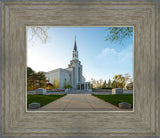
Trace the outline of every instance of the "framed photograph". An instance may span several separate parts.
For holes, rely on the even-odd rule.
[[[133,27],[66,27],[44,26],[27,26],[26,31],[27,29],[27,111],[133,111],[133,39]]]
[[[158,76],[159,72],[158,17],[158,2],[107,2],[103,1],[99,2],[55,2],[2,2],[2,85],[1,89],[2,93],[2,136],[48,136],[53,137],[62,136],[92,136],[96,137],[117,136],[159,136],[159,126],[158,122],[159,110],[159,89]]]

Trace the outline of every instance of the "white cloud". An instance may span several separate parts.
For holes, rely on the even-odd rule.
[[[123,64],[121,63],[128,62],[130,60],[131,63],[132,61],[133,54],[132,45],[129,45],[128,47],[124,49],[119,52],[112,48],[107,48],[103,49],[99,55],[98,54],[97,58],[102,61],[105,59],[105,63],[110,63],[115,64],[113,63],[119,64]]]
[[[103,50],[102,51],[98,56],[99,57],[103,57],[107,56],[107,55],[112,53],[113,54],[117,54],[117,53],[114,49],[110,48],[106,48]]]

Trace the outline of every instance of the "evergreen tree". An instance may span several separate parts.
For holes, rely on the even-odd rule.
[[[45,76],[43,72],[37,72],[37,73],[34,71],[29,67],[27,67],[27,90],[34,90],[38,88],[45,88],[46,86],[47,81]]]
[[[99,86],[97,87],[102,88],[103,84],[103,80],[101,78],[99,81]]]
[[[112,86],[111,80],[109,78],[108,83],[108,87],[111,88]]]
[[[106,79],[103,83],[102,88],[106,88],[107,82],[106,84]]]
[[[28,67],[27,68],[27,79],[31,74],[35,73],[32,68]]]

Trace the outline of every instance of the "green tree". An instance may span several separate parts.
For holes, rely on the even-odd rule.
[[[110,79],[108,81],[108,87],[111,88],[112,87],[112,83]]]
[[[35,73],[32,68],[28,67],[27,68],[27,79],[31,74]]]
[[[33,74],[28,74],[27,79],[27,90],[32,90],[36,89],[36,73],[31,73]]]
[[[117,84],[115,80],[114,79],[111,85],[112,85],[112,88],[116,88]]]
[[[37,77],[38,87],[41,88],[45,88],[47,84],[47,80],[43,72],[39,72],[35,74],[37,75]]]
[[[29,67],[27,67],[27,90],[34,90],[38,88],[45,88],[46,86],[47,81],[45,76],[43,72],[37,72],[37,73],[32,69]]]
[[[100,83],[98,79],[96,82],[96,88],[100,88]]]
[[[125,77],[121,74],[117,75],[116,74],[113,78],[113,79],[116,83],[116,87],[123,88],[124,88],[125,84],[126,84]]]
[[[103,83],[102,88],[106,88],[107,82],[106,84],[106,79]]]
[[[126,39],[131,37],[132,35],[133,37],[133,27],[110,27],[108,28],[107,29],[107,35],[106,40],[110,40],[112,42],[119,42],[120,44]]]
[[[103,84],[103,80],[101,78],[99,81],[99,86],[97,87],[102,88]]]
[[[127,84],[126,88],[129,90],[133,90],[133,82],[131,82]]]
[[[28,67],[27,68],[27,88],[28,92],[30,90],[35,90],[37,87],[36,83],[37,79],[37,77],[36,73],[32,68]]]

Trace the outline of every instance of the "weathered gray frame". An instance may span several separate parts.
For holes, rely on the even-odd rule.
[[[158,116],[159,112],[158,109],[158,70],[159,58],[158,35],[158,2],[2,2],[2,83],[1,87],[2,95],[2,134],[5,136],[92,136],[96,137],[105,136],[158,136],[159,131]],[[134,112],[79,112],[33,112],[26,112],[26,62],[26,31],[25,27],[28,25],[37,25],[60,26],[134,26]]]

